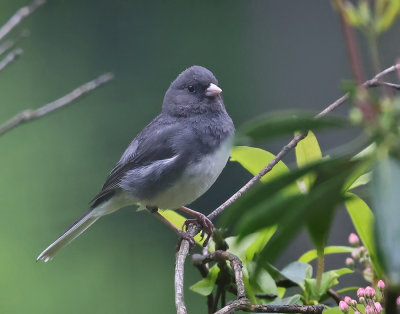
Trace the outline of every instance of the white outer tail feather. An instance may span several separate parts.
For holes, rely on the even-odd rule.
[[[41,260],[45,262],[50,261],[59,250],[71,242],[85,231],[102,216],[109,214],[125,206],[137,203],[138,202],[127,193],[117,193],[110,199],[101,203],[97,207],[89,209],[85,214],[81,217],[65,232],[39,255],[36,260],[38,261]]]
[[[89,228],[92,224],[98,220],[102,216],[95,215],[95,211],[93,210],[85,215],[49,246],[37,257],[37,261],[41,260],[45,262],[50,261],[59,250],[71,242]]]

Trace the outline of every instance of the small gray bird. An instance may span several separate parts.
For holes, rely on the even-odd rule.
[[[92,201],[89,209],[55,241],[38,256],[37,260],[50,261],[57,251],[71,242],[86,230],[101,217],[128,205],[139,204],[147,209],[170,226],[182,237],[187,238],[186,234],[174,226],[158,213],[158,209],[179,209],[196,217],[186,222],[198,221],[208,235],[212,233],[213,225],[204,215],[185,207],[206,192],[216,180],[225,166],[230,155],[234,130],[234,125],[224,106],[218,82],[212,72],[202,66],[192,66],[180,74],[167,90],[163,102],[161,113],[136,136],[109,175],[101,190]]]

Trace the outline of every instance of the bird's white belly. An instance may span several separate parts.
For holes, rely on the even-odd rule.
[[[190,164],[183,173],[181,179],[171,187],[161,192],[151,199],[147,201],[147,204],[157,206],[163,209],[175,209],[185,205],[189,204],[198,198],[208,190],[216,180],[227,163],[232,147],[230,138],[224,143],[214,152],[205,156],[195,163]]]

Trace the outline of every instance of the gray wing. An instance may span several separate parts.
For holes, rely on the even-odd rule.
[[[92,201],[94,207],[111,197],[120,189],[126,190],[139,199],[145,199],[172,184],[176,178],[177,179],[184,169],[191,157],[194,153],[188,140],[193,138],[190,129],[184,128],[179,128],[175,123],[159,124],[159,117],[157,117],[133,140],[109,175],[101,190]]]

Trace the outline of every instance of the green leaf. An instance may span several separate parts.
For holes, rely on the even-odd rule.
[[[356,188],[367,184],[371,181],[372,175],[372,173],[370,172],[363,174],[354,181],[348,189],[349,190],[355,189]]]
[[[340,253],[350,253],[354,251],[355,251],[355,249],[351,247],[345,246],[329,246],[324,248],[324,255]],[[300,262],[306,263],[310,263],[312,261],[317,258],[317,250],[313,249],[303,254],[298,260]]]
[[[304,281],[307,277],[312,275],[312,266],[306,263],[295,261],[284,267],[281,271],[281,275],[293,282],[295,283],[303,289],[304,289]]]
[[[212,292],[214,288],[220,269],[217,265],[213,265],[215,266],[211,267],[207,276],[190,287],[191,290],[201,295],[206,296],[210,295]]]
[[[312,131],[309,131],[307,136],[303,140],[299,142],[295,148],[296,159],[298,167],[302,167],[318,160],[322,159],[322,153],[317,139]],[[302,178],[306,186],[308,191],[313,183],[314,177],[310,174]]]
[[[236,146],[232,149],[230,161],[234,161],[238,162],[247,170],[252,174],[255,175],[261,171],[267,164],[275,158],[275,155],[267,151],[257,148],[246,146]],[[266,175],[260,181],[265,182],[282,174],[289,172],[289,168],[280,160],[273,169]]]
[[[292,134],[297,131],[304,131],[321,129],[326,128],[338,128],[348,125],[348,121],[341,118],[331,117],[323,117],[316,119],[313,114],[305,113],[282,112],[273,114],[269,113],[268,115],[255,119],[245,124],[238,132],[238,137],[246,136],[254,140],[265,140],[288,134]]]
[[[345,206],[349,215],[358,234],[363,244],[366,248],[370,255],[374,270],[380,278],[382,276],[382,272],[380,267],[377,261],[375,242],[373,237],[374,233],[374,216],[368,205],[360,198],[356,194],[350,193],[346,193],[349,197],[345,202]]]
[[[253,291],[255,291],[255,293],[264,293],[275,294],[275,296],[278,292],[277,287],[275,281],[269,273],[264,269],[262,269],[256,273],[256,264],[254,263],[247,263],[247,269],[249,274],[250,282],[252,286]]]
[[[373,174],[373,178],[371,186],[375,211],[375,225],[378,255],[391,282],[395,285],[400,285],[400,232],[399,213],[400,195],[399,191],[400,181],[400,165],[399,161],[389,156],[378,162]]]
[[[173,210],[160,210],[159,213],[165,218],[178,228],[182,230],[182,227],[187,218],[186,218],[175,211]],[[202,246],[205,239],[201,238],[200,234],[197,234],[194,238],[194,239],[198,245]]]
[[[385,10],[382,13],[377,16],[376,26],[376,30],[378,34],[383,32],[389,29],[393,24],[396,18],[400,13],[400,1],[398,0],[390,0],[385,2],[387,3]]]
[[[317,283],[316,279],[312,278],[311,279],[305,278],[305,290],[308,301],[313,300],[319,301],[322,296],[331,288],[335,286],[339,283],[338,278],[343,275],[353,273],[353,270],[346,268],[342,268],[337,270],[333,270],[323,273],[321,283],[320,289],[317,288]]]
[[[275,226],[265,228],[258,233],[258,236],[254,242],[250,245],[248,247],[246,251],[246,260],[248,261],[252,261],[255,255],[257,255],[263,250],[265,246],[274,234],[276,231],[277,227]]]

